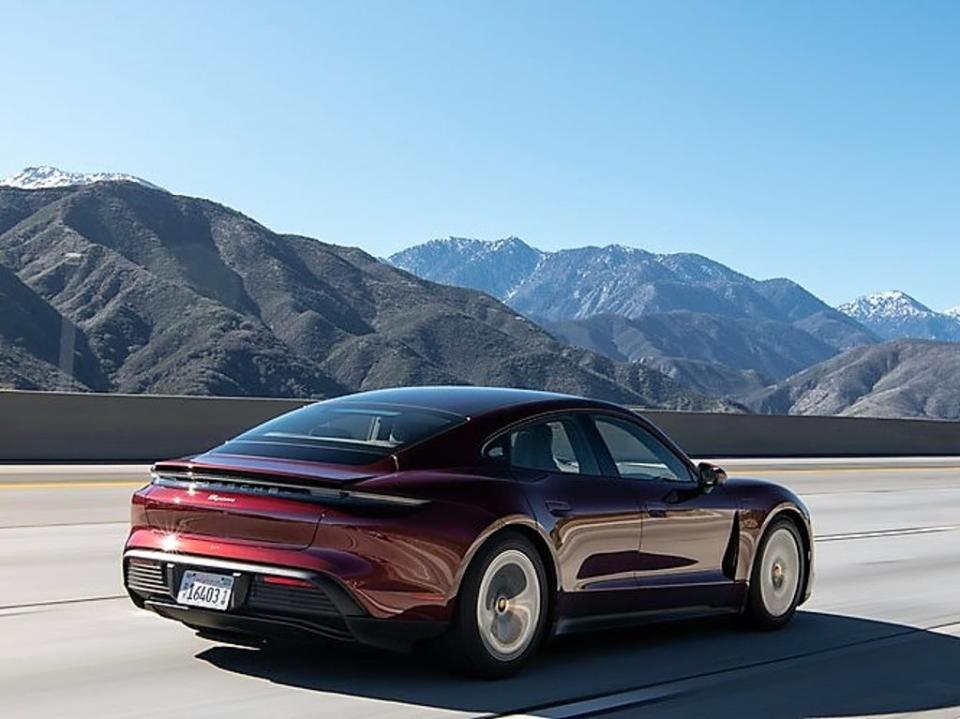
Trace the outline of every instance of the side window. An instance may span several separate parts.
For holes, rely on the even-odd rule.
[[[488,445],[484,453],[488,459],[519,468],[575,474],[599,474],[599,468],[577,422],[571,418],[558,418],[524,425],[502,436]]]
[[[687,466],[676,454],[643,428],[627,421],[605,416],[593,416],[594,423],[614,462],[621,477],[633,479],[648,480],[658,479],[671,481],[690,482],[692,478]]]

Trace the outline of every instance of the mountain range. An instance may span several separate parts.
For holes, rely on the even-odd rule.
[[[616,245],[544,252],[514,237],[492,242],[459,238],[431,241],[381,261],[358,249],[273,232],[241,213],[207,200],[175,195],[139,178],[117,173],[77,174],[40,166],[0,181],[0,386],[151,393],[318,397],[399,384],[471,383],[551,389],[647,406],[712,411],[744,411],[959,418],[960,343],[928,340],[960,340],[960,308],[938,314],[903,292],[879,292],[834,309],[789,279],[756,280],[708,258],[690,253],[658,254]]]
[[[878,335],[886,339],[913,338],[952,342],[960,342],[960,307],[940,312],[936,312],[904,292],[896,290],[876,293],[860,297],[839,307],[841,311],[870,329]]]
[[[960,420],[960,344],[915,340],[896,340],[881,344],[856,348],[837,357],[803,371],[774,386],[750,393],[742,399],[752,410],[765,413],[897,417]]]
[[[814,335],[788,323],[677,310],[630,318],[608,314],[596,315],[586,319],[544,323],[545,327],[555,336],[574,345],[591,349],[619,361],[644,361],[675,377],[682,383],[709,394],[734,395],[749,387],[769,384],[838,354],[839,350]]]
[[[404,250],[388,258],[392,263],[432,281],[478,289],[505,302],[534,321],[559,322],[585,319],[605,313],[630,318],[679,310],[733,318],[778,322],[794,325],[840,350],[878,339],[863,327],[787,278],[758,281],[706,257],[690,253],[658,254],[619,245],[593,246],[547,252],[532,247],[515,237],[493,242],[458,238],[436,240]]]
[[[880,337],[854,319],[833,308],[787,278],[758,281],[708,258],[691,253],[661,254],[615,245],[544,252],[514,237],[494,242],[456,238],[432,241],[390,256],[391,263],[434,281],[471,287],[491,294],[550,330],[558,339],[602,353],[619,361],[655,360],[671,374],[686,376],[690,360],[718,365],[708,384],[693,382],[697,389],[725,394],[736,392],[742,384],[778,380],[849,348],[880,341]],[[721,372],[721,367],[751,374]]]
[[[0,382],[8,386],[34,388],[70,386],[80,389],[127,392],[318,397],[390,385],[456,383],[507,385],[557,390],[654,407],[728,411],[738,406],[687,389],[651,366],[616,361],[590,351],[563,344],[529,320],[482,292],[432,283],[380,261],[361,250],[273,232],[243,214],[210,201],[171,194],[137,181],[97,181],[47,189],[0,188]],[[74,378],[63,377],[57,368],[64,324],[75,327]]]
[[[853,413],[892,416],[905,411],[911,416],[954,417],[949,382],[944,390],[924,380],[937,375],[937,367],[960,346],[908,341],[902,337],[960,342],[960,311],[936,313],[902,292],[878,293],[834,309],[790,279],[756,280],[704,256],[689,253],[659,254],[616,245],[582,247],[547,253],[513,237],[493,242],[454,237],[427,242],[390,256],[389,261],[430,280],[472,287],[491,294],[543,325],[558,339],[605,355],[619,362],[632,362],[660,370],[683,385],[698,392],[728,397],[756,411]],[[919,399],[911,405],[890,393],[851,392],[855,377],[870,387],[871,366],[863,357],[908,357],[902,366],[917,374],[908,391]],[[905,368],[891,376],[902,378]]]

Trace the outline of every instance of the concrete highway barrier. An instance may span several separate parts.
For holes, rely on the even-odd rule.
[[[193,454],[216,445],[252,426],[303,405],[305,401],[280,399],[230,398],[4,391],[0,397],[0,461],[147,461]]]
[[[197,453],[267,419],[308,403],[303,400],[0,391],[0,462],[145,461]],[[960,422],[824,417],[718,414],[638,410],[659,425],[693,457],[763,457],[960,456]]]
[[[960,422],[866,418],[769,415],[746,415],[668,412],[639,410],[672,437],[693,457],[832,457],[951,456],[960,454]]]

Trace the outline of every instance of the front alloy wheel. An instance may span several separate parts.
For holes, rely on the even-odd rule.
[[[787,518],[775,520],[764,534],[753,567],[744,615],[749,624],[760,629],[775,629],[783,626],[792,618],[798,604],[807,570],[802,541],[795,523]]]

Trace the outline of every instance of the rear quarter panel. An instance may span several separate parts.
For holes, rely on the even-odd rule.
[[[341,578],[379,610],[381,616],[402,615],[407,619],[447,619],[464,572],[472,556],[487,537],[509,524],[535,527],[522,490],[513,479],[488,477],[469,472],[443,471],[409,472],[376,478],[353,485],[352,489],[427,500],[427,504],[409,513],[359,515],[331,510],[326,513],[318,528],[311,551],[342,562],[342,556],[354,557],[354,568]]]

